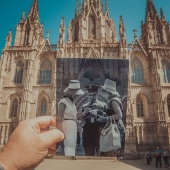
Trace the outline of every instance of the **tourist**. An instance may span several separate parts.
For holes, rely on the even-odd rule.
[[[161,159],[162,151],[158,146],[156,152],[155,150],[156,162],[156,167],[158,167],[158,162],[159,164],[159,166],[162,167],[162,160]]]
[[[78,113],[76,107],[74,103],[74,101],[76,98],[76,96],[82,95],[85,93],[80,89],[80,85],[79,81],[75,80],[71,80],[68,87],[64,90],[65,96],[64,94],[64,98],[59,101],[58,105],[57,124],[58,129],[62,131],[63,132],[65,136],[64,143],[64,148],[65,156],[73,156],[74,158],[75,154],[77,141],[77,117]]]
[[[149,158],[151,158],[150,155],[149,149],[147,148],[145,153],[145,157],[147,161],[147,165],[151,165],[150,164],[151,159]]]
[[[45,158],[48,154],[53,155],[55,155],[56,145],[56,143],[61,141],[65,138],[64,137],[63,133],[58,130],[53,128],[48,128],[51,127],[55,127],[56,129],[56,119],[52,117],[48,116],[43,116],[45,117],[39,117],[34,119],[26,120],[20,123],[12,134],[7,143],[2,149],[0,152],[0,169],[9,170],[18,170],[33,169],[37,167]]]
[[[169,154],[167,149],[164,149],[163,155],[164,157],[165,166],[168,168],[170,166],[169,161]]]

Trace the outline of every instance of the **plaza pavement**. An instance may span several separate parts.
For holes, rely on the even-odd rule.
[[[123,160],[120,162],[115,162],[112,160],[75,160],[77,161],[69,160],[61,160],[53,159],[51,160],[47,159],[37,167],[36,170],[115,170],[151,170],[160,169],[155,167],[155,159],[153,159],[151,166],[146,165],[146,160],[142,159],[143,160]],[[161,169],[168,169],[166,168],[165,168],[163,160],[162,159],[163,166]]]

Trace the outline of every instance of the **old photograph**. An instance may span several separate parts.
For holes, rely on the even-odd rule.
[[[64,133],[65,137],[64,141],[58,144],[57,155],[72,156],[104,156],[108,157],[117,156],[123,156],[124,154],[126,123],[126,111],[127,103],[128,83],[129,61],[125,59],[93,59],[71,58],[67,58],[63,59],[57,59],[57,116],[56,114],[58,128]]]

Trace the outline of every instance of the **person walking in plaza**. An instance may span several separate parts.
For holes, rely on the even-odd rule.
[[[80,89],[80,85],[79,81],[75,80],[70,80],[69,86],[64,91],[65,95],[64,98],[59,101],[58,105],[57,124],[59,130],[63,132],[65,137],[64,140],[64,148],[65,156],[75,156],[76,147],[77,139],[77,117],[78,113],[76,107],[74,103],[76,96],[82,95],[85,93]]]
[[[156,152],[155,150],[156,162],[156,167],[158,167],[158,162],[159,164],[159,166],[162,167],[162,160],[161,159],[162,151],[158,146]]]
[[[145,153],[145,157],[147,161],[147,165],[150,165],[150,153],[148,148],[147,148]]]
[[[165,166],[168,168],[170,166],[169,161],[169,154],[167,149],[164,149],[163,155],[164,157]]]

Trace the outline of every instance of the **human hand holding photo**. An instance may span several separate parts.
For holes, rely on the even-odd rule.
[[[40,117],[33,119],[22,121],[17,127],[11,136],[8,142],[5,146],[0,152],[0,164],[4,169],[5,170],[25,170],[37,167],[43,160],[48,154],[55,154],[56,148],[56,143],[62,141],[64,138],[64,134],[58,130],[56,129],[48,130],[49,126],[56,127],[56,119],[52,117],[48,116],[43,116],[45,117]]]

